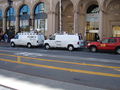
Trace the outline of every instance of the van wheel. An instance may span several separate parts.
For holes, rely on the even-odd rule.
[[[97,52],[97,48],[95,46],[91,46],[90,49],[91,52]]]
[[[29,42],[27,45],[28,48],[31,48],[32,46]]]
[[[45,49],[50,49],[50,47],[47,43],[45,46]]]
[[[15,43],[13,42],[11,42],[11,47],[15,47]]]
[[[119,46],[116,50],[116,53],[119,54],[120,54],[120,48]]]
[[[71,44],[69,47],[68,45],[68,50],[71,51],[75,50],[74,49],[74,48]]]

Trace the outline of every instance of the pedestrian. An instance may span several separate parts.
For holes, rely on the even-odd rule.
[[[98,34],[96,32],[95,34],[95,41],[98,41],[100,39]]]
[[[5,32],[4,37],[4,41],[7,42],[8,42],[8,36]]]

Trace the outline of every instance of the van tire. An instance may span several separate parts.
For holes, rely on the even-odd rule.
[[[116,53],[119,54],[120,54],[120,47],[116,48]]]
[[[73,51],[74,49],[75,48],[71,45],[69,45],[68,48],[69,51]]]
[[[15,47],[15,43],[13,42],[11,42],[11,47]]]
[[[49,44],[45,44],[45,49],[50,49],[50,48]]]
[[[29,48],[33,47],[32,46],[31,43],[28,43],[27,46]]]
[[[92,46],[88,49],[92,52],[97,52],[97,47],[96,46]]]

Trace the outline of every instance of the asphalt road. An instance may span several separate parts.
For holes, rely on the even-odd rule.
[[[33,48],[29,49],[25,47],[17,47],[13,48],[8,46],[9,47],[6,47],[0,46],[0,68],[12,71],[18,72],[35,76],[40,77],[66,82],[73,83],[78,85],[82,85],[99,88],[103,89],[116,90],[120,90],[120,55],[119,55],[112,53],[101,52],[95,53],[88,52],[87,50],[79,50],[70,52],[66,50],[57,49],[45,50],[42,48]]]

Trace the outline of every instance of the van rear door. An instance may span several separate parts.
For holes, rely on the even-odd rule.
[[[77,36],[79,37],[79,43],[80,47],[84,46],[84,40],[83,40],[81,35]]]

